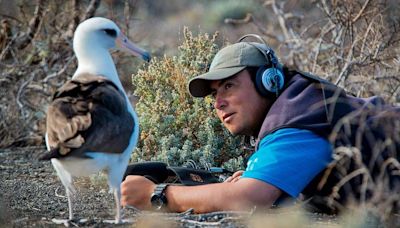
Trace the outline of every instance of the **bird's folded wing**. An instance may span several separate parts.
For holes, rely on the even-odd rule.
[[[101,76],[85,74],[86,75],[80,75],[74,79],[69,81],[63,86],[57,90],[49,107],[47,113],[47,142],[53,154],[51,157],[61,157],[73,152],[77,154],[89,151],[116,153],[121,153],[128,145],[130,136],[133,130],[133,119],[127,110],[126,100],[123,94],[112,82]]]

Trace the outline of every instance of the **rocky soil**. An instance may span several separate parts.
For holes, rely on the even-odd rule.
[[[0,227],[63,227],[63,225],[56,224],[53,219],[64,219],[68,217],[68,207],[64,188],[58,178],[50,162],[37,160],[45,151],[44,147],[25,147],[0,150]],[[142,212],[129,208],[124,209],[125,223],[120,225],[110,224],[105,220],[112,220],[114,216],[114,201],[112,195],[108,193],[107,181],[102,174],[89,178],[82,178],[75,181],[79,195],[74,206],[75,214],[81,220],[68,224],[77,227],[208,227],[245,227],[249,226],[256,227],[266,227],[265,222],[284,225],[286,227],[296,227],[301,223],[316,227],[329,226],[337,226],[336,218],[312,214],[306,221],[304,215],[300,216],[292,213],[269,216],[269,219],[254,219],[250,212],[222,212],[203,214],[194,214],[190,211],[183,213],[164,213]],[[270,219],[279,217],[287,219]]]

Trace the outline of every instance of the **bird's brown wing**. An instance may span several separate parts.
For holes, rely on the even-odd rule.
[[[57,90],[49,107],[47,113],[47,143],[50,148],[51,153],[46,155],[44,159],[49,159],[55,157],[62,157],[67,155],[80,156],[85,156],[84,152],[122,153],[127,146],[135,124],[131,115],[127,110],[126,101],[123,94],[112,82],[101,76],[87,74],[83,74],[64,84],[61,88]]]

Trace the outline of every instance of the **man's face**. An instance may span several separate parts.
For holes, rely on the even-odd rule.
[[[271,103],[267,98],[261,96],[257,91],[253,83],[247,70],[243,70],[237,74],[224,80],[212,81],[210,85],[214,99],[214,106],[219,118],[227,129],[234,135],[242,135],[257,136],[263,121]]]

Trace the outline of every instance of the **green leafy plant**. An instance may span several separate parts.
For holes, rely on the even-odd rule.
[[[241,138],[231,136],[224,128],[213,112],[211,98],[200,99],[191,97],[187,91],[188,80],[195,76],[206,72],[218,48],[215,42],[218,35],[216,32],[211,38],[208,34],[194,36],[186,27],[183,32],[184,37],[183,44],[178,47],[179,53],[174,57],[154,58],[146,70],[139,70],[137,74],[133,76],[133,83],[136,87],[135,94],[139,99],[136,108],[139,118],[141,131],[138,146],[132,155],[133,161],[150,160],[163,161],[171,165],[181,165],[190,160],[203,165],[222,165],[229,160],[225,167],[238,170],[243,164]]]

